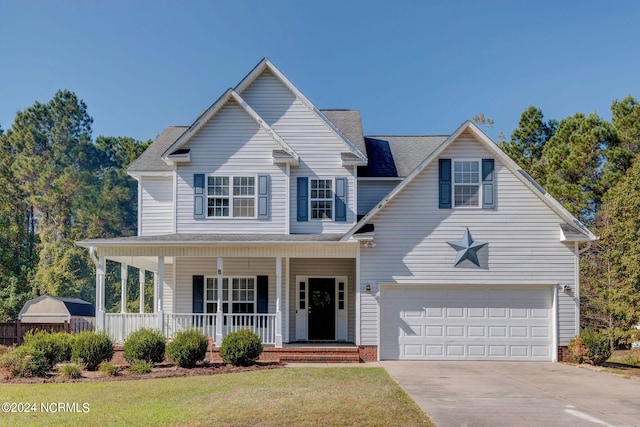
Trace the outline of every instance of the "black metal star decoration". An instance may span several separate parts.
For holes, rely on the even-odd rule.
[[[457,251],[457,257],[453,266],[457,266],[465,260],[468,260],[477,266],[480,267],[479,261],[477,255],[477,251],[488,244],[487,242],[474,242],[468,227],[467,227],[461,240],[456,242],[445,242]]]

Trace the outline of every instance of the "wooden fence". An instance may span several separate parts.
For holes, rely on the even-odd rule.
[[[51,332],[62,332],[77,333],[86,330],[94,330],[94,323],[83,319],[72,319],[72,322],[56,323],[23,323],[19,321],[6,323],[0,323],[0,345],[5,345],[9,346],[22,344],[24,335],[29,331],[34,330],[45,330]]]

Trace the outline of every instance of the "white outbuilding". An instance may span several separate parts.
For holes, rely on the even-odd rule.
[[[95,318],[95,309],[92,303],[76,298],[63,297],[44,295],[27,301],[20,312],[18,317],[21,323],[62,323],[66,322],[72,325],[83,324],[85,330],[87,324],[93,325]]]

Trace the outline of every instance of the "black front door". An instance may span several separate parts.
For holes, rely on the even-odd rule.
[[[308,340],[335,340],[335,279],[317,278],[310,278],[308,281],[309,288],[308,303]]]

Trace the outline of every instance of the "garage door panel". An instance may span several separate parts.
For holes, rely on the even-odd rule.
[[[471,307],[469,308],[468,309],[468,317],[471,318],[485,318],[486,316],[486,312],[487,310],[483,307]]]
[[[444,356],[444,347],[441,345],[426,345],[425,347],[426,351],[425,353],[427,356],[436,357],[440,357]]]
[[[441,326],[427,326],[425,329],[425,337],[436,337],[440,338],[444,337],[444,328]]]
[[[486,327],[482,326],[468,326],[467,329],[467,336],[471,338],[476,337],[482,337],[482,338],[486,337]]]
[[[551,343],[552,339],[551,318],[552,291],[548,288],[438,288],[419,286],[398,286],[383,289],[381,301],[381,346],[380,353],[382,359],[425,359],[484,360],[488,359],[515,360],[552,360]]]

